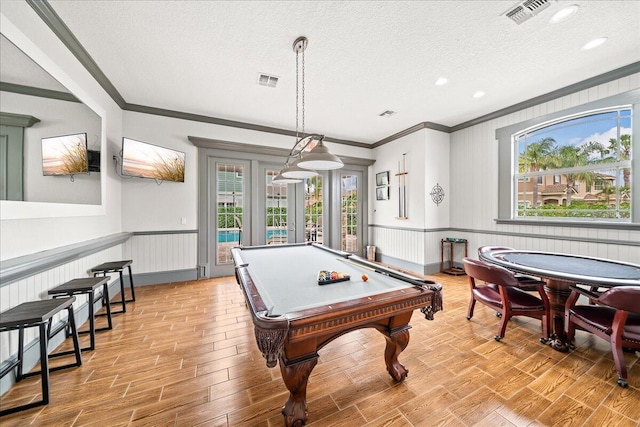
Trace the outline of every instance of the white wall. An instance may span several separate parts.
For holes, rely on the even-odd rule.
[[[421,195],[424,199],[425,228],[429,229],[450,227],[450,212],[451,200],[450,195],[453,190],[450,184],[450,179],[451,175],[457,173],[459,167],[456,162],[450,159],[450,135],[446,133],[429,129],[425,129],[424,172],[424,188],[419,189]],[[430,194],[437,183],[442,188],[444,193],[444,198],[440,204],[434,203]]]
[[[400,260],[414,265],[414,271],[423,272],[422,266],[434,263],[436,258],[439,260],[439,249],[438,244],[441,234],[438,229],[449,227],[450,185],[449,134],[431,129],[423,129],[373,149],[376,161],[369,169],[370,188],[369,219],[369,244],[376,246],[381,259],[393,262]],[[402,154],[406,152],[407,190],[407,220],[397,219],[399,210],[398,195],[398,162],[402,162]],[[375,173],[390,170],[391,198],[387,201],[375,201]],[[445,197],[442,203],[436,205],[429,194],[437,183],[445,190]],[[412,269],[411,265],[403,266]]]
[[[497,224],[494,220],[498,214],[498,144],[494,132],[499,128],[625,92],[640,87],[640,73],[626,77],[538,105],[456,132],[451,135],[451,185],[454,190],[451,195],[451,227],[472,230],[473,233],[458,233],[469,239],[469,247],[474,256],[478,245],[503,245],[534,250],[548,250],[602,257],[637,263],[640,259],[640,247],[620,244],[605,244],[585,242],[579,240],[609,240],[634,243],[640,242],[640,231],[588,228],[553,227],[542,225],[519,225]],[[640,185],[640,173],[632,177],[634,186]]]
[[[424,162],[426,138],[425,131],[421,130],[378,147],[373,150],[376,161],[369,169],[369,211],[369,223],[379,225],[410,228],[424,228],[425,222],[423,198],[425,181],[425,171]],[[398,177],[399,169],[402,169],[403,157],[405,153],[406,183],[407,219],[399,219],[399,197],[400,185]],[[390,199],[381,201],[376,200],[376,187],[375,174],[385,171],[389,171]]]
[[[61,216],[57,212],[65,210],[46,203],[35,205],[18,201],[24,208],[26,219],[5,219],[4,212],[0,227],[0,259],[4,260],[119,232],[121,231],[120,180],[115,178],[113,170],[100,173],[106,187],[106,197],[102,200],[104,208],[96,209],[87,209],[85,205],[61,205],[71,214]],[[2,2],[2,12],[3,26],[1,30],[5,33],[13,27],[18,29],[11,34],[19,40],[12,40],[30,56],[36,55],[38,61],[45,69],[84,101],[88,100],[93,109],[98,108],[103,112],[105,121],[107,156],[103,150],[102,156],[107,157],[112,150],[111,141],[120,139],[122,124],[121,111],[118,107],[84,68],[43,22],[26,2]]]
[[[122,179],[122,191],[123,231],[131,231],[192,230],[197,228],[198,188],[198,149],[188,140],[188,136],[193,136],[243,144],[259,145],[291,149],[295,137],[268,133],[140,113],[123,111],[124,131],[122,136],[181,151],[186,152],[185,183],[164,182],[158,186],[154,180],[140,178]],[[372,150],[338,144],[326,143],[330,150],[338,155],[366,158],[372,158]],[[186,220],[186,224],[181,224],[182,217]]]
[[[391,262],[398,260],[409,263],[406,267],[417,271],[438,272],[441,257],[440,240],[446,237],[466,238],[468,242],[468,256],[476,256],[477,247],[484,245],[503,245],[534,250],[547,250],[602,257],[637,263],[640,258],[640,247],[624,242],[637,243],[640,239],[640,231],[590,228],[556,227],[541,225],[501,225],[496,223],[498,208],[498,143],[495,137],[496,129],[621,93],[640,87],[640,74],[636,74],[538,105],[449,134],[427,129],[416,132],[374,149],[376,162],[370,169],[371,190],[369,244],[377,246],[379,256]],[[375,201],[375,173],[391,169],[392,187],[398,185],[393,176],[397,171],[397,162],[403,152],[411,152],[408,170],[411,202],[407,221],[397,220],[397,188],[389,201]],[[430,193],[437,182],[445,192],[444,201],[438,206],[431,200]],[[459,262],[464,254],[463,246],[455,245],[454,261]],[[640,173],[633,176],[633,186],[640,186]],[[444,258],[446,262],[448,250],[447,245]],[[416,186],[416,178],[423,181]]]

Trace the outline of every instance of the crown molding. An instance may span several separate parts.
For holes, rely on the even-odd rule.
[[[0,125],[9,126],[15,126],[25,128],[30,127],[41,121],[39,119],[33,116],[3,112],[0,112]]]
[[[5,82],[0,82],[0,91],[11,92],[26,95],[73,102],[82,103],[82,102],[72,94],[67,92],[53,90],[34,87]]]
[[[192,136],[188,136],[188,140],[194,145],[200,148],[214,149],[231,151],[264,155],[268,155],[277,156],[285,158],[289,155],[290,150],[283,148],[234,142],[202,137]],[[375,160],[369,159],[346,156],[339,156],[342,161],[346,164],[368,166],[373,164]]]
[[[73,34],[60,17],[46,0],[25,0],[46,24],[100,85],[118,105],[122,110],[126,103],[124,99],[114,86],[98,66],[91,56]]]

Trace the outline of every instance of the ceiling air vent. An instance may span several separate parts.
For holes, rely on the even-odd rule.
[[[551,5],[551,0],[526,0],[516,4],[504,13],[503,14],[516,23],[521,24],[539,13]]]
[[[272,87],[276,87],[278,81],[278,77],[270,75],[263,73],[259,73],[258,76],[258,84],[262,86]]]

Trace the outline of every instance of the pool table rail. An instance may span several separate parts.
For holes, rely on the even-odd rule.
[[[245,301],[249,306],[249,310],[253,320],[256,340],[258,347],[266,361],[267,367],[272,368],[276,366],[277,362],[281,355],[286,337],[289,330],[289,319],[285,316],[269,316],[269,309],[264,302],[257,289],[249,273],[246,265],[240,265],[235,268],[236,280],[245,295]]]

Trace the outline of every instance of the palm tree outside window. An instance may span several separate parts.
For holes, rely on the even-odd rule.
[[[514,136],[514,160],[517,172],[513,174],[514,202],[514,217],[586,218],[629,221],[631,216],[631,107],[617,108],[588,113],[563,119],[524,131]]]

